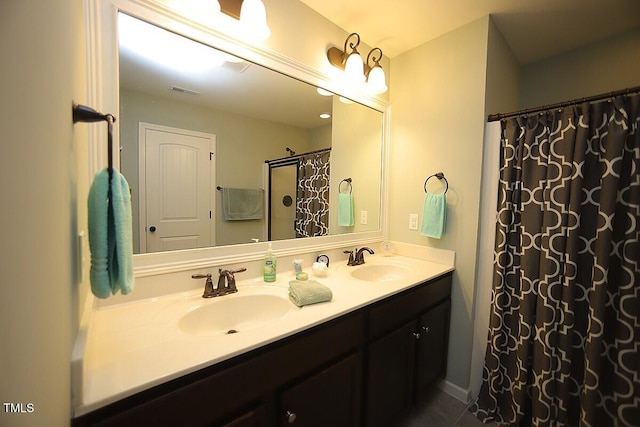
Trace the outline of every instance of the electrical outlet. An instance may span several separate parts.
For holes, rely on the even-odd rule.
[[[409,217],[409,229],[412,230],[417,230],[418,228],[418,214],[410,214]]]
[[[361,211],[360,212],[360,224],[365,225],[368,223],[368,211],[364,210],[363,210]]]

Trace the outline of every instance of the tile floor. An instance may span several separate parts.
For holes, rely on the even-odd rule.
[[[398,425],[398,427],[497,427],[496,423],[484,424],[469,412],[467,410],[468,405],[463,403],[434,386],[434,390],[421,397],[419,402],[413,409]]]

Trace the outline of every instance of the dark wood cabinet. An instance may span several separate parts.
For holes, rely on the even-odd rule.
[[[415,392],[417,394],[422,392],[429,388],[434,382],[442,378],[446,373],[446,366],[449,330],[450,308],[450,301],[445,301],[420,316],[417,326],[420,335],[417,341],[416,369],[417,371],[416,377]]]
[[[360,371],[359,367],[360,363],[358,355],[351,355],[288,389],[282,395],[280,407],[280,426],[327,427],[356,427],[360,425],[359,421]]]
[[[413,360],[415,352],[415,339],[413,335],[415,328],[415,322],[410,322],[379,339],[371,343],[368,350],[368,365],[367,406],[366,413],[367,425],[385,427],[394,425],[393,418],[400,412],[409,405],[412,394],[412,384]]]
[[[73,419],[73,427],[98,426],[208,426],[241,427],[311,426],[325,427],[390,426],[411,403],[418,392],[428,388],[445,373],[450,309],[451,272],[351,313],[226,361],[165,383]]]
[[[399,417],[416,399],[417,395],[445,375],[450,311],[450,295],[451,279],[449,275],[422,287],[418,287],[383,302],[370,309],[369,334],[372,339],[368,347],[368,361],[366,395],[366,425],[370,427],[383,427],[394,425]]]
[[[261,427],[269,425],[268,422],[268,411],[265,405],[261,405],[246,412],[241,415],[234,418],[230,421],[223,424],[222,427]],[[216,425],[215,423],[211,425],[212,427]]]

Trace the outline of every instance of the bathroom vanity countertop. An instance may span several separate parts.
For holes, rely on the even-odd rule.
[[[87,334],[86,345],[82,359],[82,379],[81,396],[74,396],[76,417],[144,390],[239,355],[333,319],[453,270],[453,265],[396,255],[388,257],[366,254],[366,265],[396,263],[410,267],[411,273],[404,278],[375,282],[359,280],[351,276],[352,269],[359,268],[342,265],[330,265],[327,277],[317,278],[310,274],[310,278],[328,286],[334,295],[331,301],[298,308],[291,303],[293,309],[280,319],[270,322],[265,326],[227,335],[199,336],[184,334],[178,327],[178,321],[186,312],[184,307],[204,304],[255,291],[288,295],[288,282],[294,278],[291,272],[278,273],[277,282],[266,284],[261,277],[237,281],[238,294],[210,299],[201,299],[202,289],[99,308],[92,315]]]

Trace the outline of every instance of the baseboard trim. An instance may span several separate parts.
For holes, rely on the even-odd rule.
[[[446,393],[460,401],[466,404],[471,403],[471,392],[470,388],[464,389],[458,386],[447,380],[442,380],[438,385],[439,388]]]

